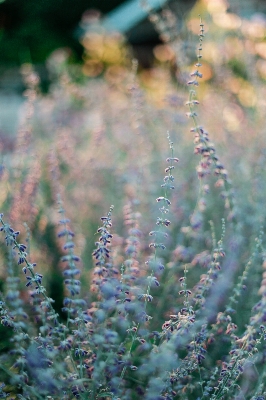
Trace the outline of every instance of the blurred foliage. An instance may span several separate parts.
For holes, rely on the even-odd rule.
[[[32,0],[7,0],[0,4],[0,30],[1,34],[0,41],[1,63],[20,65],[25,62],[42,63],[51,52],[57,48],[62,47],[67,47],[73,50],[73,58],[80,58],[82,53],[82,48],[79,42],[79,23],[83,14],[86,10],[95,8],[105,13],[111,10],[122,2],[121,0],[111,0],[107,2],[100,2],[96,0],[57,0],[59,1],[47,0],[38,1]]]
[[[152,199],[156,196],[157,184],[160,180],[159,168],[164,169],[163,160],[167,146],[164,133],[169,130],[178,143],[182,156],[180,161],[181,171],[177,191],[181,191],[182,196],[177,196],[175,205],[177,218],[173,230],[176,236],[171,245],[172,251],[178,241],[181,246],[194,247],[194,252],[199,251],[205,244],[196,241],[180,231],[183,226],[189,226],[198,183],[194,170],[198,161],[192,157],[191,136],[187,132],[186,111],[183,105],[187,97],[187,90],[184,86],[184,76],[179,74],[181,67],[185,75],[190,71],[194,56],[190,49],[196,46],[196,35],[198,31],[198,12],[204,16],[207,31],[202,66],[203,76],[199,90],[202,119],[208,127],[237,190],[244,194],[239,198],[238,205],[243,210],[243,224],[247,237],[255,235],[253,219],[259,215],[258,203],[254,199],[249,205],[243,200],[252,196],[262,196],[259,188],[250,193],[245,182],[257,182],[254,176],[256,163],[264,157],[262,142],[263,118],[261,106],[264,96],[263,76],[260,71],[264,58],[253,52],[262,41],[256,34],[263,29],[263,23],[243,21],[243,31],[238,30],[238,18],[227,14],[222,6],[210,16],[211,5],[207,11],[203,1],[188,18],[187,28],[191,35],[191,45],[186,48],[180,47],[180,38],[156,46],[154,50],[156,65],[148,71],[144,70],[137,74],[135,65],[130,65],[130,51],[121,35],[88,30],[82,41],[84,48],[84,64],[82,68],[68,64],[69,52],[63,49],[55,51],[47,61],[52,83],[49,94],[43,97],[38,89],[39,79],[30,66],[25,64],[22,71],[27,89],[22,120],[12,160],[6,159],[7,164],[3,175],[1,198],[5,208],[11,207],[11,220],[19,224],[29,219],[35,232],[33,247],[42,249],[44,269],[55,268],[59,258],[51,232],[52,227],[56,224],[54,211],[55,193],[62,184],[67,208],[71,218],[79,228],[80,244],[88,279],[92,268],[91,253],[94,247],[93,235],[97,229],[99,217],[113,202],[116,206],[114,212],[117,218],[116,229],[119,237],[124,234],[123,219],[120,210],[129,199],[138,202],[146,234],[151,227],[153,212],[148,212]],[[202,210],[206,210],[204,216],[204,229],[209,232],[208,220],[213,219],[219,234],[221,218],[224,214],[224,200],[218,193],[221,182],[211,179],[210,196],[199,198]],[[252,57],[254,58],[253,71],[248,67]],[[218,19],[217,13],[222,13],[223,18]],[[219,40],[215,39],[219,29]],[[230,152],[226,149],[229,142]],[[18,197],[13,197],[18,190]]]
[[[1,64],[20,65],[26,62],[30,62],[34,64],[44,62],[47,56],[55,49],[66,47],[72,52],[72,61],[80,61],[82,56],[82,47],[80,43],[80,38],[83,33],[83,28],[80,23],[86,18],[87,13],[97,9],[103,16],[124,2],[123,0],[113,0],[100,2],[97,0],[60,0],[56,1],[48,0],[37,1],[31,0],[7,0],[2,3],[0,1],[0,40]],[[154,30],[150,24],[146,31],[136,26],[135,30],[142,33],[141,41],[145,42],[145,36],[152,30],[152,36],[154,36]],[[194,3],[193,0],[189,3],[188,8],[191,8]],[[187,3],[183,0],[177,0],[177,3]],[[155,33],[155,42],[159,40]],[[185,6],[181,4],[181,9]],[[135,42],[138,44],[139,39]]]
[[[130,62],[130,50],[122,36],[88,28],[81,42],[84,47],[84,61],[82,66],[69,64],[69,51],[62,49],[54,51],[46,62],[52,82],[48,95],[42,95],[39,88],[40,81],[31,64],[23,64],[22,71],[26,89],[18,134],[11,154],[2,142],[3,165],[0,186],[2,208],[15,228],[25,236],[24,221],[28,223],[32,231],[30,258],[37,263],[52,296],[58,295],[55,309],[59,310],[64,291],[62,283],[60,257],[63,253],[60,241],[56,234],[58,227],[57,196],[60,192],[75,232],[76,251],[83,259],[83,295],[93,307],[97,294],[91,254],[95,246],[95,234],[100,224],[99,220],[114,203],[112,234],[112,255],[114,266],[119,272],[127,257],[127,250],[130,239],[129,225],[135,221],[140,232],[138,259],[142,275],[148,273],[145,261],[150,253],[149,234],[156,224],[157,213],[155,199],[163,193],[161,186],[168,154],[167,131],[174,141],[175,151],[180,161],[175,171],[175,190],[171,200],[171,234],[166,238],[167,248],[164,253],[165,272],[158,274],[162,286],[151,289],[154,300],[148,307],[153,318],[149,325],[155,330],[161,327],[171,313],[178,313],[185,299],[180,295],[182,278],[185,269],[187,274],[186,284],[192,290],[194,304],[200,307],[196,296],[212,262],[217,257],[215,248],[224,232],[222,218],[225,222],[224,252],[219,252],[220,264],[215,264],[218,283],[211,292],[207,310],[212,311],[213,304],[223,311],[243,270],[251,265],[247,281],[239,290],[239,299],[232,319],[238,326],[239,336],[245,331],[245,325],[249,323],[252,307],[266,293],[265,262],[262,266],[254,247],[260,231],[266,229],[266,215],[263,206],[266,194],[265,147],[266,50],[265,46],[266,24],[264,18],[247,20],[227,11],[226,1],[202,0],[189,16],[186,25],[191,41],[187,47],[183,48],[180,38],[172,35],[174,16],[166,13],[152,16],[165,40],[154,49],[155,65],[149,70],[138,70],[136,61]],[[203,47],[200,85],[195,84],[200,104],[196,112],[185,104],[189,95],[185,82],[195,78],[195,49],[198,44],[199,12],[203,17],[206,36]],[[224,345],[216,347],[210,343],[207,370],[221,363],[229,349],[228,337],[224,334]],[[206,134],[209,149],[201,152],[199,132]],[[4,250],[1,259],[1,276],[4,281],[6,275]],[[193,132],[191,120],[197,116],[199,123]],[[136,363],[141,362],[141,355],[135,351]],[[217,314],[210,316],[210,326]]]

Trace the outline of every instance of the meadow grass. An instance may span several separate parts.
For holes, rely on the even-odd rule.
[[[251,37],[237,34],[234,30],[226,37],[223,58],[212,58],[212,24],[207,21],[211,39],[204,44],[204,24],[197,19],[200,26],[198,49],[193,68],[183,65],[184,71],[191,70],[185,87],[183,70],[173,69],[173,58],[149,71],[137,72],[137,63],[115,65],[109,60],[93,59],[93,43],[83,40],[86,51],[85,74],[98,73],[102,76],[86,79],[77,68],[69,68],[65,51],[57,51],[48,62],[54,81],[47,96],[40,94],[39,79],[31,65],[25,65],[22,71],[27,89],[21,123],[12,154],[2,151],[1,182],[2,213],[0,219],[2,236],[1,257],[1,300],[0,399],[124,399],[171,400],[265,399],[266,279],[266,256],[264,244],[265,215],[263,205],[265,194],[264,176],[265,146],[263,140],[263,80],[259,73],[243,76],[229,43],[233,40],[237,49],[251,48]],[[166,12],[162,15],[150,14],[163,38],[166,54],[175,54],[179,38],[174,35],[172,15]],[[125,44],[119,35],[108,41],[118,47],[125,58]],[[204,121],[214,131],[210,135],[202,125]],[[257,95],[252,104],[247,99],[255,90]],[[189,22],[192,30],[195,22],[192,16]],[[204,81],[204,71],[211,76]]]

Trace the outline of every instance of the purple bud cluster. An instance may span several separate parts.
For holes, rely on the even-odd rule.
[[[59,212],[62,216],[59,222],[60,229],[57,235],[59,239],[63,238],[64,242],[62,246],[62,250],[67,253],[61,259],[62,264],[63,262],[64,268],[63,274],[65,278],[66,278],[64,282],[70,296],[65,298],[62,311],[67,312],[68,318],[72,320],[82,313],[82,309],[85,307],[84,300],[75,297],[80,294],[81,283],[78,277],[81,271],[75,264],[81,260],[74,252],[75,245],[72,239],[73,239],[75,235],[73,231],[69,229],[68,225],[71,221],[65,217],[65,211],[62,205],[62,202],[59,198],[58,202],[59,206]]]

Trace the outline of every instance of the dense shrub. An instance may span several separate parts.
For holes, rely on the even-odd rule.
[[[238,38],[234,29],[221,45],[221,57],[211,59],[213,48],[211,39],[205,43],[208,63],[201,60],[204,25],[201,21],[197,59],[187,81],[189,90],[184,85],[184,74],[163,64],[137,75],[136,61],[128,71],[127,65],[106,65],[97,79],[81,77],[77,69],[67,69],[65,52],[56,52],[48,63],[55,82],[45,98],[38,92],[38,78],[31,66],[25,65],[22,71],[27,87],[20,129],[12,154],[3,153],[1,189],[3,213],[0,218],[3,245],[1,249],[1,336],[0,397],[12,399],[183,399],[265,399],[265,387],[265,254],[264,241],[265,215],[262,201],[265,196],[264,173],[265,147],[263,141],[263,79],[256,70],[251,77],[239,73],[244,69],[233,67],[234,51],[244,51],[244,43],[251,47],[251,38]],[[177,43],[171,32],[164,36],[166,52]],[[211,136],[200,123],[204,120],[213,131]],[[158,24],[161,17],[151,14],[151,19]],[[208,21],[209,33],[212,39],[212,24]],[[195,20],[191,17],[189,24],[194,29]],[[233,41],[235,48],[225,46]],[[194,158],[191,141],[194,136]],[[188,128],[185,113],[191,123]],[[247,97],[253,93],[253,102]],[[213,135],[217,145],[210,140]]]

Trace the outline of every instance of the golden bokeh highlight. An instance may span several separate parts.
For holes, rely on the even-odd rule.
[[[211,14],[217,13],[226,12],[228,4],[227,1],[221,0],[204,0],[204,2],[207,6],[207,11]]]
[[[154,47],[153,52],[156,59],[161,62],[165,62],[173,60],[175,58],[175,54],[172,48],[168,45],[161,44]]]
[[[241,30],[243,35],[252,39],[260,39],[264,38],[266,33],[266,29],[265,25],[262,21],[258,20],[244,20],[242,21]]]
[[[91,77],[95,77],[103,73],[105,69],[109,66],[125,65],[127,62],[127,57],[128,51],[125,45],[123,36],[117,33],[108,34],[104,32],[99,33],[97,32],[88,32],[81,41],[85,51],[83,56],[84,62],[83,69],[83,73],[87,76]]]
[[[258,55],[262,58],[266,59],[266,42],[260,42],[255,44],[255,50]]]
[[[238,131],[240,127],[240,122],[237,113],[231,107],[227,106],[226,106],[223,111],[223,119],[227,130],[234,132]]]
[[[235,14],[231,13],[215,13],[213,16],[213,20],[216,25],[224,29],[233,30],[239,29],[241,25],[242,22],[240,17]]]
[[[261,78],[265,79],[266,81],[266,60],[261,60],[261,59],[256,62],[256,68]]]
[[[239,100],[241,104],[245,107],[253,107],[255,106],[257,101],[257,97],[255,92],[254,87],[246,82],[244,86],[240,88],[238,95]]]

